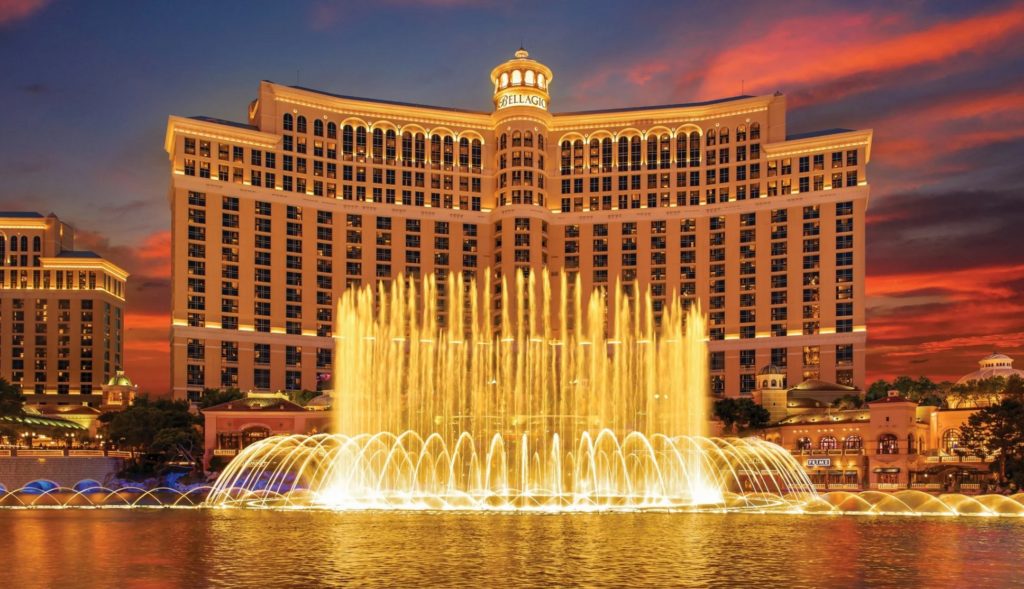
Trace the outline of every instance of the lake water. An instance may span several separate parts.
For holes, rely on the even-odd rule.
[[[0,510],[0,587],[309,587],[344,586],[428,587],[449,586],[491,587],[610,586],[693,587],[1024,587],[1024,519],[640,513],[551,515],[204,510],[46,510]]]

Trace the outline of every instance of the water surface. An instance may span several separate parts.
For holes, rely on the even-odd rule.
[[[423,513],[354,513],[222,510],[38,510],[0,511],[0,585],[7,587],[304,587],[359,586],[415,587],[462,586],[485,587],[616,586],[699,587],[1024,587],[1020,562],[1024,555],[1024,521],[1016,519],[972,518],[639,513],[559,515]]]

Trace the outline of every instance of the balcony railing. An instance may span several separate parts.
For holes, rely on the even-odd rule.
[[[990,456],[983,458],[976,456],[929,456],[925,458],[927,463],[975,463],[990,462],[994,461],[994,457]]]
[[[790,450],[793,455],[825,456],[864,455],[864,448],[850,448],[846,449],[842,448],[825,449],[817,448],[800,449],[799,448]]]
[[[124,451],[93,449],[71,449],[63,448],[47,449],[35,448],[31,449],[27,448],[8,448],[6,449],[0,449],[0,458],[9,457],[72,457],[89,458],[98,457],[121,458],[130,458],[134,455],[129,451]]]

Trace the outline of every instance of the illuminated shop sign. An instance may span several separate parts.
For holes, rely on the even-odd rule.
[[[497,108],[499,110],[506,108],[518,106],[525,106],[547,110],[546,100],[542,97],[536,94],[516,93],[507,93],[502,95],[498,103]]]
[[[806,466],[811,467],[831,467],[831,458],[808,458],[806,462]]]

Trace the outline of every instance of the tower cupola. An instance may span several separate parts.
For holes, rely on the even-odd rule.
[[[491,73],[491,79],[494,86],[493,98],[496,111],[517,107],[539,109],[547,112],[550,97],[549,88],[552,78],[552,72],[548,67],[529,57],[529,53],[522,47],[514,53],[514,57],[493,69]]]

